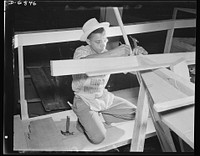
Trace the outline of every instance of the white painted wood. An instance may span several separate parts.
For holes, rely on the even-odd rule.
[[[68,75],[82,73],[95,73],[103,71],[106,69],[107,71],[111,71],[116,69],[119,68],[122,70],[124,70],[128,67],[126,66],[129,65],[129,68],[134,68],[132,67],[138,66],[136,57],[131,57],[123,57],[105,58],[96,58],[86,59],[82,59],[74,60],[76,59],[62,60],[50,61],[51,73],[52,76]]]
[[[177,111],[172,111],[165,113],[162,114],[161,118],[164,123],[179,136],[191,147],[194,149],[194,111],[195,107],[193,104],[192,106],[186,107],[181,108],[176,110]]]
[[[132,54],[132,51],[131,46],[128,39],[124,26],[122,21],[121,16],[119,12],[118,7],[113,7],[113,8],[115,15],[115,16],[120,27],[121,33],[122,31],[123,38],[126,44],[130,46],[130,54]]]
[[[25,137],[25,132],[23,128],[23,124],[20,118],[20,115],[16,115],[12,118],[14,119],[13,122],[13,129],[14,127],[13,136],[13,151],[18,150],[23,150],[27,149],[27,143]]]
[[[191,105],[193,105],[195,101],[195,100],[194,96],[188,96],[190,97],[186,97],[178,99],[165,102],[159,103],[155,103],[153,107],[156,111],[157,112],[161,112],[169,110],[175,109],[186,106]]]
[[[175,9],[186,12],[196,14],[196,9],[186,8],[175,8]]]
[[[137,62],[139,56],[120,57],[108,58],[103,58],[80,59],[76,60],[72,59],[64,60],[51,60],[50,62],[51,74],[53,76],[72,75],[70,74],[86,73],[90,76],[92,76],[110,73],[115,73],[124,72],[135,71],[146,70],[152,68],[165,67],[169,67],[171,63],[172,63],[182,57],[186,60],[187,64],[191,64],[195,63],[195,55],[194,51],[189,53],[183,53],[163,54],[159,54],[145,55],[142,57],[149,59],[154,60],[157,62],[156,63],[149,66],[148,64],[148,66],[141,64],[141,66],[138,65],[138,60]]]
[[[147,125],[147,121],[149,112],[149,103],[147,90],[144,85],[142,81],[141,80],[140,87],[138,100],[137,107],[135,120],[135,124],[134,126],[132,138],[130,150],[132,152],[143,152],[144,148],[145,138]]]
[[[165,42],[164,53],[169,53],[171,48],[172,42],[174,31],[174,26],[173,28],[168,30],[167,33],[166,41]],[[175,8],[173,12],[172,19],[175,20],[176,18],[177,13],[177,9]],[[174,23],[175,25],[175,22]]]
[[[132,138],[132,134],[135,121],[136,120],[130,121],[117,123],[113,123],[111,126],[107,126],[107,136],[105,140],[102,143],[98,144],[93,144],[89,142],[85,135],[79,132],[76,128],[76,121],[78,120],[74,120],[74,116],[69,116],[70,118],[70,132],[74,132],[74,135],[66,137],[64,135],[62,138],[62,142],[64,143],[64,147],[60,149],[59,150],[54,148],[55,151],[106,151],[112,149],[116,147],[122,146],[130,143]],[[66,115],[74,114],[72,110],[67,110],[69,111],[65,111],[65,113],[57,113],[57,115],[51,118],[55,118],[54,122],[58,131],[60,130],[64,130],[65,128],[66,119]],[[152,118],[148,118],[147,123],[146,138],[150,137],[155,136],[155,129],[151,119]],[[23,124],[26,128],[25,133],[29,132],[28,131],[28,126],[31,120],[32,121],[37,121],[41,119],[35,118],[30,118],[27,120],[22,120]],[[31,149],[29,146],[25,151],[35,151],[36,149]],[[46,149],[42,149],[43,152],[43,150],[47,151],[51,151],[51,149],[45,148]],[[37,148],[37,152],[42,150]],[[43,118],[43,116],[40,116],[44,119],[48,117]]]
[[[24,78],[24,62],[23,58],[24,60],[23,53],[23,47],[21,46],[19,46],[18,51],[18,61],[19,77],[19,86],[20,96],[21,112],[21,118],[24,119],[28,118],[28,112],[27,103],[25,99],[25,88],[24,83],[25,85]]]
[[[61,150],[65,147],[63,142],[62,139],[62,135],[59,130],[56,126],[52,118],[50,117],[51,118],[46,118],[38,120],[30,121],[29,126],[29,131],[27,134],[28,138],[27,139],[27,143],[29,148],[34,150],[37,151],[57,151]]]
[[[16,32],[16,33],[14,37],[14,48],[16,48],[20,46],[25,46],[41,44],[52,43],[67,42],[72,41],[76,41],[80,39],[80,37],[83,33],[80,27],[75,29],[74,28],[72,29],[62,29],[54,30],[42,31],[22,32],[24,33]],[[134,24],[125,25],[124,28],[127,34],[135,34],[139,33],[152,32],[166,30],[173,28],[183,28],[196,27],[196,19],[187,19],[185,20],[181,19],[174,21],[170,20],[166,20],[150,22],[146,22]],[[119,26],[109,27],[107,34],[108,37],[119,36],[123,35],[122,34],[122,33]]]
[[[189,96],[193,96],[195,92],[195,84],[182,77],[181,78],[178,74],[174,74],[174,72],[172,72],[172,71],[165,68],[161,68],[154,70],[155,75],[156,74],[166,81],[185,94]],[[155,64],[156,62],[157,61],[153,61],[152,58],[148,59],[149,58],[144,58],[143,56],[139,56],[139,62],[141,62],[145,65],[151,64]]]

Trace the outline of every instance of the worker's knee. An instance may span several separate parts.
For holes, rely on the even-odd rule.
[[[98,133],[88,136],[88,137],[91,142],[91,143],[96,144],[98,144],[102,142],[106,137],[106,131]]]
[[[90,136],[90,141],[94,144],[98,144],[102,142],[105,138],[106,137],[106,133],[100,133],[102,134],[97,134],[91,137]]]

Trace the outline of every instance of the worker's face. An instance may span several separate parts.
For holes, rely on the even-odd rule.
[[[107,43],[108,41],[105,31],[102,33],[92,34],[90,38],[91,39],[87,39],[87,43],[90,45],[93,50],[95,50],[95,52],[100,53],[102,53],[106,48]]]

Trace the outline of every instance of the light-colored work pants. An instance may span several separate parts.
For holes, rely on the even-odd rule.
[[[75,96],[72,108],[76,115],[77,115],[79,123],[87,137],[89,141],[95,144],[101,143],[105,138],[106,136],[106,129],[104,124],[99,114],[100,113],[101,113],[105,121],[108,125],[112,123],[123,122],[123,121],[132,120],[135,118],[136,108],[136,106],[128,101],[122,98],[115,96],[113,102],[113,104],[107,109],[99,112],[91,110],[89,106],[87,104],[86,105],[82,99]]]

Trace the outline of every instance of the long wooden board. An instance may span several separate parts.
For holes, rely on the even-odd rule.
[[[35,45],[38,44],[55,43],[62,42],[75,41],[79,40],[83,32],[82,32],[81,28],[77,28],[73,29],[64,29],[54,30],[40,31],[18,32],[14,37],[14,47],[16,48],[19,46]],[[150,22],[146,22],[134,24],[125,25],[124,27],[127,34],[135,34],[139,33],[152,32],[166,30],[173,28],[182,28],[195,27],[196,25],[196,19],[179,19],[177,20],[163,20]],[[117,36],[123,35],[122,34],[122,33],[119,26],[109,27],[107,34],[108,37]]]
[[[67,103],[67,101],[64,101],[60,98],[56,97],[55,90],[55,88],[49,80],[47,76],[44,72],[41,67],[36,68],[38,67],[31,68],[29,67],[28,69],[30,73],[36,89],[40,98],[41,98],[42,104],[44,107],[46,111],[59,110],[65,109],[69,109],[69,107]]]
[[[65,60],[51,60],[50,62],[51,74],[53,76],[58,76],[76,74],[85,73],[90,75],[96,75],[110,73],[114,73],[128,71],[135,71],[146,70],[152,68],[166,67],[172,65],[170,64],[176,61],[181,57],[185,59],[187,64],[194,64],[195,62],[195,52],[186,53],[182,53],[164,54],[160,54],[146,55],[142,57],[149,59],[154,60],[157,62],[149,66],[145,66],[145,64],[138,65],[138,57],[140,56],[119,57],[109,58],[105,58],[81,59],[75,60],[71,59]]]

